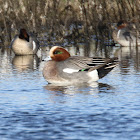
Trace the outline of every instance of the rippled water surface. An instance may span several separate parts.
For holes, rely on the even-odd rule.
[[[45,51],[39,52],[38,56],[21,56],[15,57],[13,53],[9,50],[0,50],[0,123],[1,121],[0,130],[0,140],[54,140],[58,139],[63,140],[115,140],[140,140],[140,70],[139,65],[140,63],[139,50],[135,48],[125,48],[113,47],[110,53],[110,56],[118,56],[121,63],[105,77],[101,79],[96,83],[89,85],[62,86],[50,85],[43,79],[42,72],[43,62],[39,61],[49,53]],[[85,55],[83,48],[79,48],[77,54],[75,47],[68,48],[71,54]],[[95,55],[95,50],[90,50],[88,54],[90,56]],[[104,52],[99,52],[97,55],[104,56]]]

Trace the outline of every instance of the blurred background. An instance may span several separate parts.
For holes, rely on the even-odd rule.
[[[140,20],[140,1],[138,0],[78,0],[17,0],[6,0],[4,1],[0,1],[0,40],[1,46],[7,47],[11,41],[14,36],[18,33],[20,28],[25,28],[29,32],[34,32],[38,37],[41,46],[54,45],[58,44],[63,46],[71,44],[82,43],[90,40],[95,39],[99,41],[103,44],[109,44],[111,38],[112,40],[112,29],[111,27],[113,23],[117,23],[120,20],[125,20],[129,22],[133,22],[139,26]]]

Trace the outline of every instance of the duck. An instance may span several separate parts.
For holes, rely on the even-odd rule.
[[[32,55],[36,54],[39,48],[39,42],[33,34],[31,34],[27,33],[26,29],[22,28],[21,30],[20,28],[20,32],[18,36],[17,34],[11,42],[11,46],[12,50],[15,54],[16,55]]]
[[[90,57],[80,56],[71,56],[69,52],[65,49],[62,47],[58,46],[54,46],[50,49],[49,56],[49,60],[47,57],[47,60],[44,65],[43,72],[42,72],[45,79],[48,83],[55,84],[66,84],[89,83],[96,82],[101,78],[108,74],[117,64],[118,62],[118,58],[115,57],[111,58]]]
[[[127,46],[125,47],[134,46],[140,46],[140,37],[137,29],[136,28],[136,27],[134,23],[129,23],[123,20],[119,21],[117,24],[117,28],[113,30],[112,36],[114,40],[115,41],[121,45],[122,46]]]

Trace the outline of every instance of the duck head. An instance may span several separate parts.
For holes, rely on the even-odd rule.
[[[125,28],[127,26],[127,22],[126,22],[123,20],[119,21],[117,24],[117,28],[120,29]]]
[[[29,42],[29,36],[26,30],[24,29],[20,29],[20,31],[19,38],[22,39],[23,39]]]
[[[63,61],[70,57],[69,51],[68,53],[64,48],[57,46],[53,46],[55,47],[52,47],[49,54],[52,60],[57,61]]]

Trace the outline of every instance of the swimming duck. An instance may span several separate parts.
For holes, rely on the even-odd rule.
[[[58,46],[53,46],[55,47],[52,47],[49,54],[51,60],[48,60],[45,64],[43,70],[43,75],[46,80],[48,83],[57,84],[62,84],[71,83],[69,84],[78,83],[91,83],[96,81],[103,77],[111,71],[117,64],[117,58],[99,58],[94,57],[74,56],[70,56],[69,52],[63,48]]]
[[[114,40],[120,44],[122,46],[134,46],[138,45],[139,47],[140,43],[140,36],[138,35],[138,31],[136,29],[134,24],[125,22],[126,21],[119,21],[117,25],[117,29],[113,31],[113,32],[112,36]]]
[[[39,43],[35,36],[32,34],[28,34],[26,30],[24,29],[20,29],[20,34],[15,36],[16,37],[12,40],[11,45],[12,49],[16,56],[17,55],[25,55],[36,54],[39,48]]]

